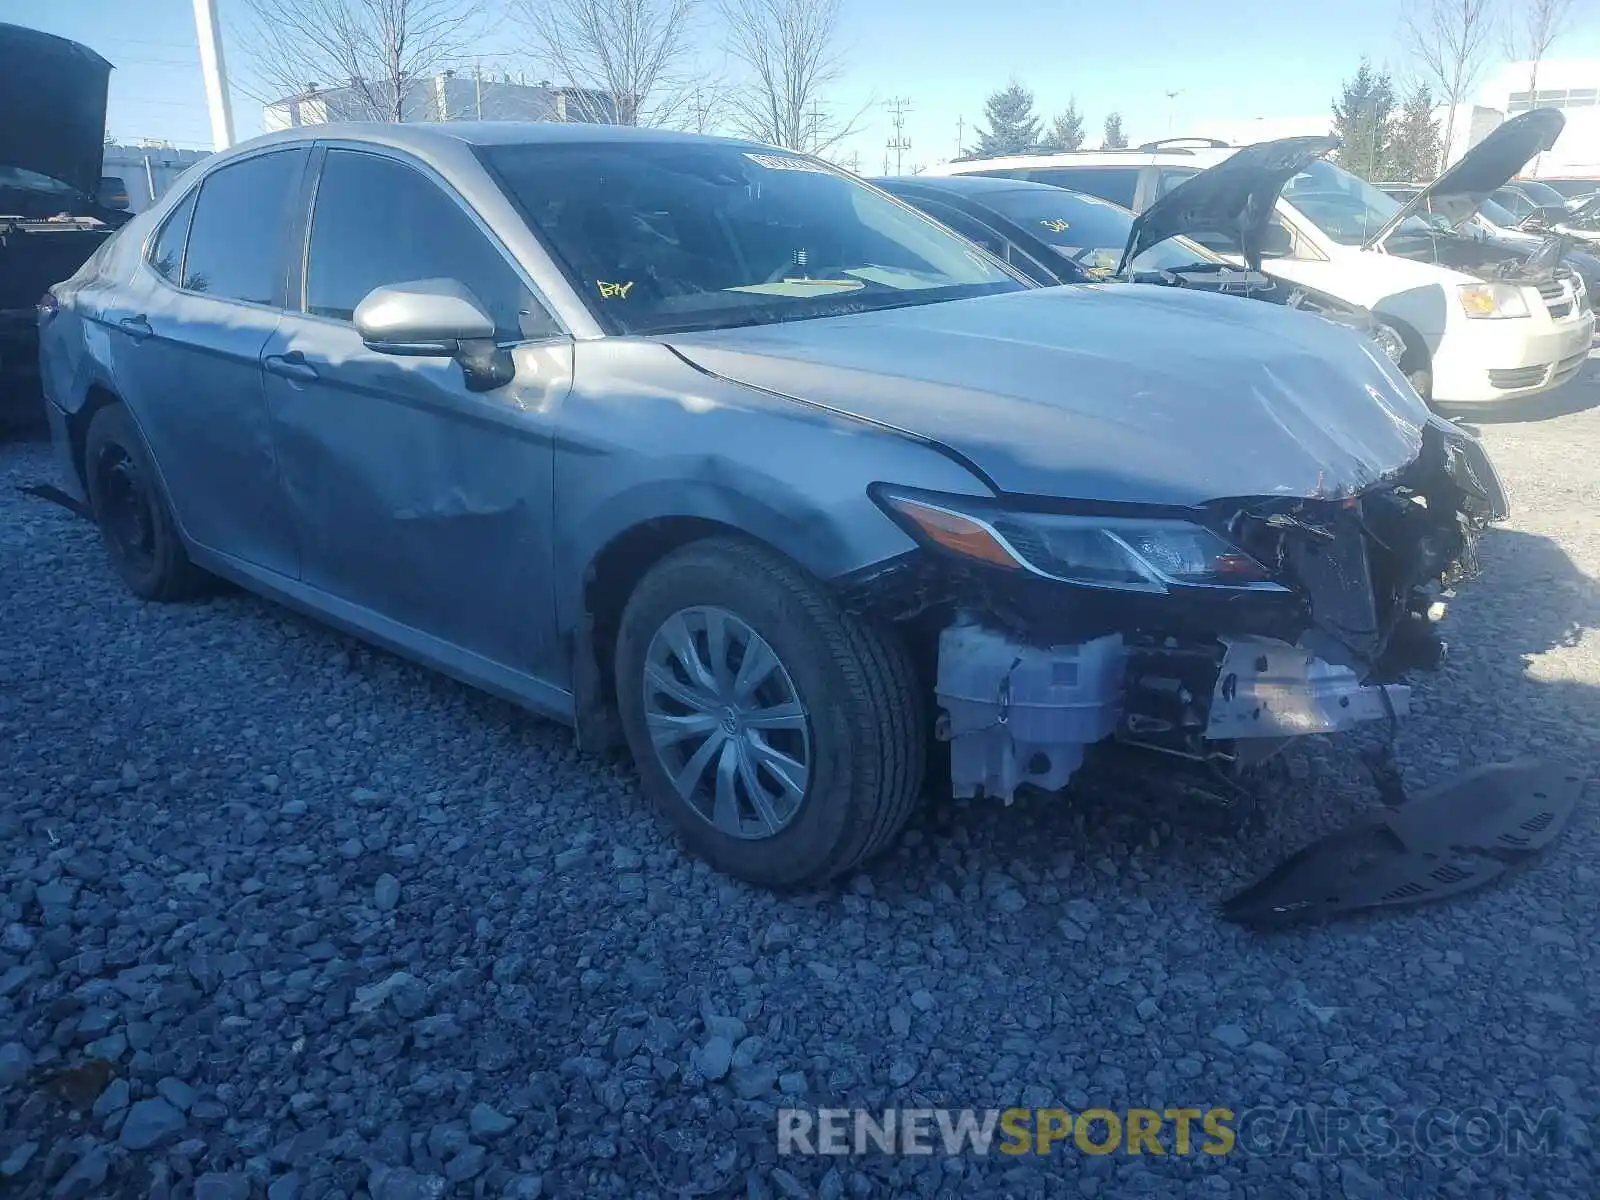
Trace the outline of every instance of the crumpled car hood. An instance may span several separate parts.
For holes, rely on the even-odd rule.
[[[1510,118],[1494,129],[1456,163],[1408,201],[1365,243],[1369,246],[1380,245],[1408,216],[1427,211],[1442,217],[1453,227],[1458,227],[1475,214],[1492,193],[1504,185],[1536,155],[1552,148],[1565,126],[1565,116],[1557,109],[1534,109]]]
[[[0,166],[20,168],[56,179],[92,198],[97,192],[101,174],[110,63],[80,43],[20,26],[0,23],[0,114]]]
[[[1143,251],[1173,236],[1212,233],[1234,239],[1250,269],[1260,271],[1264,235],[1284,184],[1311,163],[1339,147],[1340,139],[1330,136],[1296,136],[1256,144],[1241,149],[1214,166],[1188,178],[1143,211],[1133,223],[1117,275]]]
[[[886,425],[940,443],[978,468],[1004,494],[1188,506],[1226,497],[1287,496],[1326,498],[1353,495],[1409,463],[1418,454],[1429,411],[1396,370],[1360,335],[1274,305],[1244,304],[1224,296],[1137,284],[1060,287],[847,316],[668,336],[662,338],[691,363],[714,375]]]

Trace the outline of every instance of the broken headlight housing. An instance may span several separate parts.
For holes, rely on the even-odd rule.
[[[934,496],[877,488],[873,497],[909,534],[921,542],[969,560],[1080,586],[1157,593],[1192,587],[1286,592],[1264,565],[1209,528],[1181,518],[1062,514],[996,508],[970,498]]]

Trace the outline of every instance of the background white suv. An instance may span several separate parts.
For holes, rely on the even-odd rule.
[[[1271,218],[1262,260],[1265,272],[1369,308],[1398,330],[1408,343],[1402,367],[1422,396],[1446,405],[1472,405],[1530,396],[1558,386],[1579,373],[1592,347],[1595,319],[1587,293],[1577,275],[1561,266],[1527,264],[1525,251],[1453,234],[1450,226],[1467,220],[1486,196],[1484,174],[1511,176],[1561,130],[1561,113],[1546,109],[1523,114],[1502,125],[1416,199],[1405,205],[1332,163],[1318,158],[1286,183]],[[1240,148],[1207,139],[1171,139],[1132,150],[1021,156],[940,164],[927,174],[975,174],[1026,179],[1098,196],[1140,212],[1191,177],[1237,153]],[[1192,239],[1225,256],[1239,257],[1239,240],[1223,234],[1188,233]]]

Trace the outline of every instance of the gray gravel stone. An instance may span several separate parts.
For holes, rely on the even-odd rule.
[[[185,1127],[185,1116],[167,1101],[160,1099],[146,1099],[134,1103],[122,1125],[118,1139],[120,1145],[129,1150],[145,1150],[174,1140]]]
[[[501,1136],[515,1127],[516,1121],[486,1104],[480,1103],[474,1106],[469,1115],[469,1127],[473,1137],[489,1139]]]
[[[23,1081],[27,1076],[33,1064],[33,1054],[20,1042],[8,1042],[0,1045],[0,1087],[12,1087]]]
[[[401,893],[400,881],[392,874],[384,873],[376,881],[373,894],[374,904],[380,911],[387,912],[391,911],[397,906]]]
[[[52,1200],[85,1200],[98,1194],[110,1170],[110,1159],[105,1150],[95,1146],[84,1153],[56,1183],[51,1192]],[[196,1200],[203,1200],[197,1196]]]
[[[114,1078],[96,1099],[92,1107],[92,1115],[102,1119],[111,1114],[127,1108],[130,1102],[130,1085],[125,1078]]]
[[[696,1052],[694,1060],[696,1069],[709,1080],[720,1080],[726,1076],[731,1066],[734,1049],[728,1038],[719,1035],[710,1037]]]
[[[39,1147],[37,1142],[27,1141],[19,1144],[10,1150],[4,1159],[0,1159],[0,1178],[14,1178],[21,1175],[35,1155]]]

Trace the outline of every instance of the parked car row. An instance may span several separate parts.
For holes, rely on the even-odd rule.
[[[1510,118],[1437,179],[1404,203],[1319,156],[1288,176],[1280,189],[1253,194],[1243,210],[1205,215],[1212,227],[1187,235],[1218,254],[1239,258],[1241,228],[1257,228],[1263,270],[1272,277],[1318,290],[1371,311],[1406,340],[1402,369],[1422,396],[1447,405],[1479,405],[1529,397],[1565,383],[1581,370],[1593,340],[1594,314],[1580,275],[1563,262],[1554,242],[1531,251],[1463,233],[1461,227],[1536,154],[1552,145],[1565,123],[1558,110],[1540,109]],[[1126,151],[1084,152],[948,163],[928,173],[951,176],[984,175],[1047,183],[1099,196],[1141,213],[1219,164],[1264,153],[1261,147],[1242,149],[1200,139],[1176,139]]]
[[[1244,772],[1293,738],[1405,715],[1408,672],[1438,665],[1445,590],[1472,575],[1478,531],[1506,513],[1506,498],[1479,441],[1427,407],[1350,299],[1276,269],[1265,216],[1285,179],[1324,178],[1310,146],[1247,151],[1130,214],[1024,184],[893,187],[924,204],[956,200],[1008,242],[986,249],[892,195],[812,157],[747,142],[599,125],[413,124],[304,127],[258,138],[200,162],[39,305],[46,406],[65,484],[95,517],[111,560],[134,594],[156,601],[192,595],[218,575],[575,727],[585,750],[625,742],[649,794],[693,848],[722,870],[768,886],[798,885],[847,872],[895,838],[936,770],[956,794],[1009,801],[1020,787],[1062,788],[1089,755],[1123,754],[1232,797]],[[1475,320],[1521,293],[1450,278],[1449,301]],[[1239,268],[1202,248],[1219,230],[1236,234]]]

